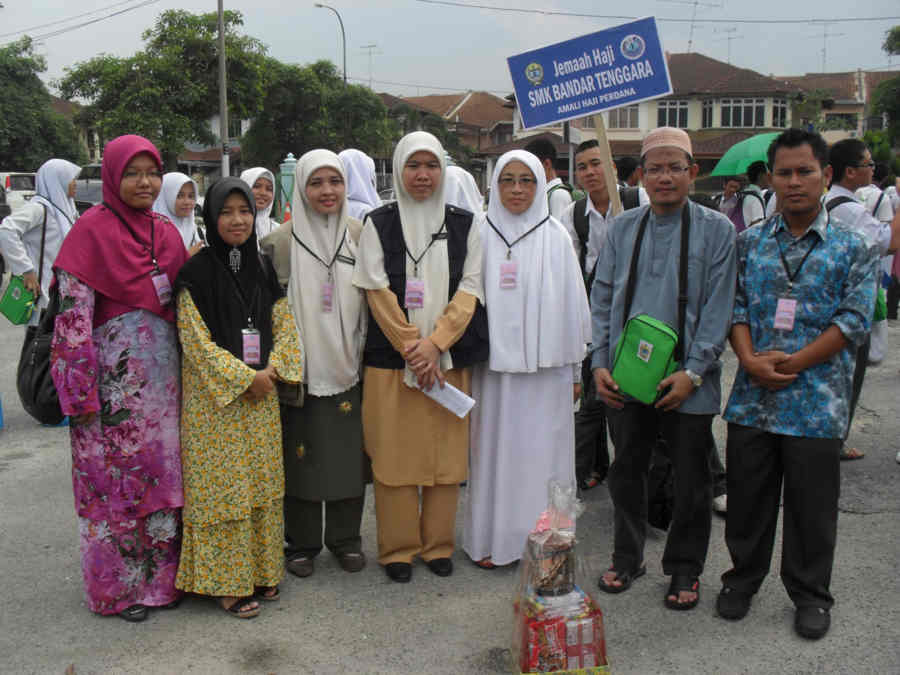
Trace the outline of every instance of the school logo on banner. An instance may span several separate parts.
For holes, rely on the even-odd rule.
[[[542,83],[544,74],[543,68],[539,63],[533,62],[528,64],[525,70],[525,75],[529,82],[534,85],[537,86]]]
[[[644,54],[646,47],[645,41],[638,35],[632,34],[625,37],[620,44],[620,50],[623,56],[630,60],[635,60],[639,58]]]

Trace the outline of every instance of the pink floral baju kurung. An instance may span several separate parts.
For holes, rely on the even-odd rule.
[[[75,506],[79,521],[83,575],[88,608],[99,614],[115,614],[132,605],[163,606],[181,596],[174,585],[181,547],[181,508],[183,501],[179,433],[180,393],[180,367],[175,324],[141,308],[124,313],[94,327],[95,306],[108,300],[70,274],[57,269],[61,304],[52,344],[51,369],[63,412],[71,417],[97,413],[88,424],[71,423],[72,471]]]

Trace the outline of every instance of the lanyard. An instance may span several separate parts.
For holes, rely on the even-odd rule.
[[[435,242],[440,239],[447,239],[447,234],[445,231],[446,223],[444,222],[437,233],[433,234],[430,241],[422,253],[418,258],[415,258],[409,250],[404,239],[404,247],[407,254],[414,264],[414,277],[418,277],[418,265],[428,251]]]
[[[542,226],[550,217],[549,213],[544,219],[516,239],[511,243],[507,240],[503,234],[492,222],[488,216],[487,221],[491,227],[507,246],[507,260],[511,259],[511,248]]]
[[[146,245],[137,235],[130,225],[117,211],[104,201],[103,205],[108,209],[116,216],[138,244],[146,249]],[[151,227],[151,238],[149,251],[151,260],[154,266],[154,271],[160,274],[160,269],[155,254],[155,223],[154,218],[150,215]]]
[[[346,237],[346,228],[330,263],[327,263],[313,251],[294,233],[292,228],[291,233],[295,241],[312,256],[325,267],[328,273],[328,278],[329,282],[333,282],[333,274],[332,269],[339,256],[341,248],[342,248]]]
[[[777,233],[773,231],[773,236],[775,236],[776,244],[778,247],[781,260],[784,270],[788,278],[788,288],[790,291],[793,287],[793,283],[800,272],[807,259],[819,243],[820,239],[816,238],[799,263],[793,272],[791,272],[783,249],[777,238]]]

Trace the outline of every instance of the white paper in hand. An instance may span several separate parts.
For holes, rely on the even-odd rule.
[[[475,400],[451,384],[446,383],[442,389],[436,381],[429,391],[420,389],[424,394],[460,418],[464,418],[469,412],[475,404]]]

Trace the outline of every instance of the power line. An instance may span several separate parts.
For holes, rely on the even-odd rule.
[[[136,2],[139,0],[124,0],[123,2],[119,2],[108,6],[99,8],[80,14],[75,15],[55,21],[37,25],[7,33],[0,34],[0,38],[15,35],[27,33],[34,30],[37,30],[65,23],[111,9]]]
[[[37,43],[47,39],[73,31],[126,13],[158,2],[161,0],[146,0],[136,5],[125,8],[113,13],[87,21],[44,34],[32,37],[33,41]]]
[[[453,88],[449,87],[436,86],[431,84],[409,83],[390,81],[374,80],[373,78],[372,82],[379,84],[409,87],[413,88],[455,92],[478,91],[483,91],[487,93],[498,94],[505,96],[512,92],[510,89],[503,90],[497,89],[484,89],[472,90],[471,87],[457,87]],[[369,82],[369,80],[364,78],[359,78],[351,77],[347,79],[359,82]]]
[[[697,23],[733,23],[756,24],[795,24],[868,22],[894,20],[900,19],[900,16],[882,16],[880,17],[857,17],[818,19],[813,18],[793,19],[740,19],[674,18],[656,17],[656,22]],[[562,16],[580,18],[589,18],[623,20],[634,20],[642,17],[626,15],[605,15],[533,9],[502,7],[490,5],[455,2],[448,0],[414,0],[421,3],[472,9],[483,9],[493,11],[530,14],[538,14],[548,16]]]

